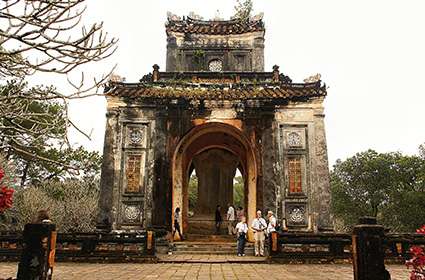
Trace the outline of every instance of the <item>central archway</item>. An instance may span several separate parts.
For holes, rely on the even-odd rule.
[[[247,222],[249,223],[254,219],[257,205],[257,163],[255,153],[249,141],[243,133],[237,128],[228,124],[215,122],[211,122],[194,127],[184,136],[179,143],[174,154],[172,168],[172,206],[173,211],[179,206],[182,211],[181,219],[182,231],[187,233],[188,225],[188,211],[189,207],[188,192],[188,185],[192,162],[194,157],[205,151],[213,149],[220,149],[225,150],[233,154],[239,158],[241,171],[244,178]],[[251,234],[249,234],[248,238],[252,239]],[[171,217],[173,224],[174,219]]]

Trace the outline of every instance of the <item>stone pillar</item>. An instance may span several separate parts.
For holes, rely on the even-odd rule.
[[[316,169],[316,193],[320,196],[317,201],[318,205],[315,206],[318,208],[313,210],[317,218],[316,225],[319,230],[333,230],[332,224],[330,218],[330,179],[328,159],[326,137],[324,119],[323,108],[316,109],[314,116],[314,128],[315,134],[314,138],[315,146],[315,155],[314,155],[316,163],[315,167]]]
[[[376,218],[370,217],[364,217],[359,220],[359,225],[355,226],[353,230],[352,242],[353,252],[354,280],[390,280],[390,273],[385,269],[384,260],[383,237],[384,239],[384,227],[376,224]]]
[[[237,157],[224,150],[214,149],[202,153],[196,156],[193,161],[198,179],[198,198],[195,211],[195,216],[207,216],[213,219],[217,204],[221,206],[224,211],[227,207],[227,203],[233,203],[233,181],[239,161]]]
[[[118,121],[118,110],[109,109],[106,115],[106,125],[104,142],[103,159],[101,170],[100,190],[99,205],[99,210],[97,227],[99,230],[110,231],[112,228],[112,223],[116,220],[113,216],[114,194],[114,188],[117,169],[115,171],[115,162],[114,151],[117,144],[116,140]]]
[[[259,37],[254,39],[254,48],[252,54],[253,55],[252,60],[252,71],[257,72],[263,72],[264,70],[264,43],[265,39],[261,37]]]

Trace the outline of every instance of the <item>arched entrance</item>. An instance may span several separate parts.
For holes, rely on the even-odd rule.
[[[257,192],[257,165],[255,153],[249,141],[238,128],[227,124],[215,122],[195,126],[189,133],[182,138],[177,147],[173,158],[172,171],[173,188],[172,197],[173,210],[180,206],[182,212],[181,219],[182,231],[187,233],[188,227],[188,211],[189,207],[188,190],[189,177],[195,165],[202,165],[202,159],[207,159],[213,157],[222,156],[229,160],[225,162],[219,161],[222,165],[227,167],[233,165],[234,170],[240,168],[244,181],[245,210],[247,217],[248,223],[254,219],[256,210]],[[225,197],[229,192],[220,189],[209,198],[204,198],[200,203],[204,202],[209,207],[218,201],[224,202],[227,201]],[[198,208],[205,212],[205,208],[201,204]],[[229,181],[225,176],[221,175],[222,180]],[[216,173],[221,171],[215,166]],[[203,172],[207,172],[208,168],[204,168]]]

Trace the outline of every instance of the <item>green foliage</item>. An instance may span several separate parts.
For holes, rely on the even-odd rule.
[[[7,229],[12,230],[21,230],[26,223],[33,221],[36,215],[37,211],[44,209],[48,210],[51,220],[57,225],[59,232],[87,232],[94,231],[96,224],[96,217],[97,217],[99,193],[97,180],[66,180],[62,182],[46,182],[37,186],[17,189],[14,200],[14,205],[8,218],[8,224]]]
[[[69,148],[66,137],[68,123],[65,103],[59,101],[46,98],[54,88],[50,87],[38,87],[28,88],[25,82],[10,81],[4,85],[0,85],[0,101],[5,107],[0,109],[0,147],[5,151],[7,158],[15,163],[17,175],[21,180],[21,185],[38,182],[50,179],[61,179],[75,175],[92,176],[99,172],[101,158],[98,153],[85,151],[82,147],[76,148]]]
[[[234,19],[235,18],[239,19],[242,21],[248,21],[253,11],[253,1],[251,0],[237,0],[237,4],[234,9],[235,9]]]
[[[189,212],[193,214],[194,213],[197,201],[198,193],[198,179],[196,175],[192,175],[190,178],[188,187],[189,205]]]
[[[235,181],[233,188],[233,193],[234,203],[235,207],[240,207],[238,206],[244,207],[244,186],[243,177],[241,176],[236,176],[235,179],[236,183]]]
[[[372,216],[377,217],[378,221],[395,231],[413,231],[421,225],[425,219],[425,212],[416,210],[425,208],[425,160],[417,156],[405,156],[399,153],[379,153],[369,150],[358,154],[344,161],[337,161],[331,174],[332,208],[335,216],[343,221],[346,227],[349,228],[356,223],[361,216]]]

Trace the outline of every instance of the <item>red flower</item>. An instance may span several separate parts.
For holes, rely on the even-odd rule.
[[[424,224],[423,226],[415,231],[420,234],[425,234],[425,225]]]
[[[6,186],[2,186],[0,189],[0,213],[5,211],[7,209],[11,208],[13,204],[13,197],[14,189],[8,188]]]
[[[425,280],[425,253],[422,247],[414,246],[410,248],[410,252],[412,256],[411,260],[406,261],[406,265],[407,267],[412,269],[410,275],[410,280]],[[425,225],[416,231],[416,232],[420,234],[425,234]]]

